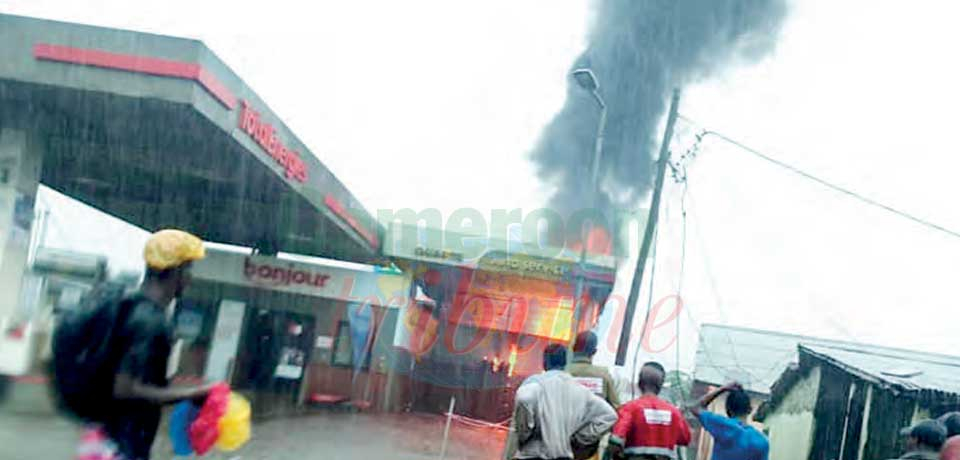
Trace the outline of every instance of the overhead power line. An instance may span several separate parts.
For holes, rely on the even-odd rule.
[[[703,228],[700,216],[696,211],[696,206],[693,192],[690,188],[688,179],[684,172],[684,183],[685,187],[682,197],[683,202],[689,198],[691,214],[695,215],[696,219],[691,219],[696,226],[696,234],[704,267],[706,271],[715,305],[724,323],[728,322],[729,318],[726,313],[723,301],[718,289],[712,266],[703,236]],[[723,329],[724,337],[729,347],[730,357],[733,362],[733,367],[755,382],[759,382],[763,380],[755,374],[739,360],[737,349],[728,329]],[[702,347],[704,356],[711,366],[721,370],[727,366],[718,366],[711,353],[710,346]],[[704,341],[702,330],[698,334],[698,340],[701,345]],[[686,207],[684,202],[684,225],[686,225]],[[686,232],[685,228],[682,237],[685,246]],[[695,324],[699,323],[691,316],[690,318]],[[688,314],[692,313],[688,310]]]
[[[748,146],[717,131],[703,129],[696,135],[698,144],[707,136],[715,136],[759,158],[819,184],[825,187],[853,198],[868,205],[881,209],[929,228],[960,239],[960,232],[953,230],[900,210],[828,181],[768,155]],[[702,125],[680,114],[678,118],[698,126]]]

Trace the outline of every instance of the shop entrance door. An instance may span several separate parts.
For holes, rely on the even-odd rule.
[[[306,375],[315,333],[315,319],[310,316],[286,311],[251,308],[248,312],[249,318],[244,345],[243,360],[246,365],[245,378],[242,385],[254,393],[254,409],[262,416],[268,416],[294,408],[299,404],[300,390]]]

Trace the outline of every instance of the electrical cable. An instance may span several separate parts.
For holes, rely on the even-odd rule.
[[[697,141],[690,150],[694,156],[699,152],[699,144],[706,135],[714,135],[764,160],[786,169],[805,178],[812,180],[826,187],[852,197],[873,206],[878,207],[894,214],[953,236],[960,236],[960,232],[956,232],[912,215],[858,194],[857,193],[836,185],[774,158],[716,131],[706,129],[701,125],[687,117],[680,115],[680,119],[700,128],[700,132],[697,136]],[[824,314],[826,321],[830,322],[832,327],[850,340],[858,340],[844,328]],[[712,286],[715,291],[715,281],[712,274],[708,273]]]
[[[721,316],[726,322],[726,316],[722,306],[722,299],[719,294],[713,274],[710,262],[707,256],[706,250],[699,231],[696,234],[700,249],[701,257],[703,260],[703,265],[707,273],[715,303],[720,311]],[[703,343],[703,336],[699,332],[700,324],[693,316],[692,312],[688,309],[687,312],[688,319],[693,323],[698,332],[698,342]],[[720,368],[714,359],[709,348],[703,348],[704,356],[709,363],[715,368]],[[687,182],[684,192],[684,209],[686,206],[686,195],[689,188],[689,182]],[[690,195],[691,205],[694,205],[692,195]],[[694,206],[690,211],[696,211]]]
[[[696,235],[704,266],[710,285],[713,297],[723,321],[727,323],[727,317],[719,291],[707,249],[702,237],[702,226],[698,225]],[[725,330],[725,336],[731,351],[731,357],[734,362],[734,367],[743,372],[748,376],[758,382],[764,381],[757,374],[761,369],[741,364],[729,331]],[[773,361],[773,366],[762,370],[760,375],[767,376],[792,356],[796,355],[796,350],[790,350]],[[722,369],[727,366],[719,366],[708,347],[702,347],[703,355],[707,363],[715,369]],[[696,214],[695,198],[687,181],[692,214]],[[755,345],[750,348],[754,351],[761,349],[779,351],[779,349]],[[698,327],[697,321],[693,318],[688,308],[688,317]],[[698,334],[698,340],[703,343],[704,339],[702,334]],[[757,371],[750,371],[751,367]]]
[[[684,184],[683,193],[680,200],[682,213],[681,242],[682,240],[680,274],[677,291],[677,297],[681,298],[686,256],[686,200],[690,185],[686,167],[681,165],[672,166],[675,180]],[[698,232],[697,237],[701,247],[701,254],[710,284],[713,296],[721,315],[725,322],[727,317],[722,302],[707,251],[700,232]],[[760,378],[746,366],[740,363],[730,331],[725,330],[725,336],[729,345],[735,367],[757,382],[763,382]],[[784,356],[775,360],[774,364],[771,368],[764,370],[763,375],[767,375],[782,363],[784,359],[789,359],[791,355],[797,352],[791,351]],[[717,369],[722,369],[716,363],[708,348],[703,348],[704,356],[711,366]],[[694,157],[697,152],[697,147],[693,146],[684,157]],[[691,322],[696,326],[698,322],[693,317],[692,313],[688,308],[687,315]],[[677,348],[677,361],[679,369],[679,342]],[[677,318],[677,336],[679,339],[679,318]],[[694,206],[694,199],[691,193],[690,200]]]
[[[701,258],[707,275],[711,290],[711,294],[714,299],[716,305],[722,321],[727,322],[728,318],[725,311],[724,302],[717,286],[716,278],[712,268],[712,264],[703,239],[702,232],[702,227],[698,225],[696,235],[697,242],[700,249]],[[694,197],[691,191],[689,198],[692,212],[696,215],[696,205]]]
[[[686,202],[685,204],[687,189],[690,184],[686,183],[683,192],[681,205],[683,213],[681,258],[680,281],[677,291],[679,296],[682,289],[682,283],[685,276],[685,266],[687,231],[687,217]],[[686,303],[683,303],[685,312],[688,320],[694,327],[695,329],[699,329],[700,323],[693,315],[691,310]]]
[[[699,232],[697,236],[700,243],[702,256],[704,260],[704,264],[713,294],[722,319],[726,323],[727,317],[722,304],[722,298],[717,287],[716,278],[713,273],[705,245]],[[713,134],[746,150],[751,153],[755,153],[768,160],[773,160],[755,150],[745,146],[741,143],[733,140],[722,134],[701,128],[701,132],[697,137],[697,141],[687,152],[682,158],[692,158],[696,157],[700,149],[699,143],[706,134]],[[832,320],[827,319],[833,328],[837,330],[850,340],[856,341],[858,339],[841,326],[834,324]],[[685,166],[682,171],[682,180],[689,186],[688,176]],[[682,117],[683,121],[700,126],[695,122],[686,117]],[[741,367],[747,374],[756,379],[756,376],[745,369]],[[674,167],[674,177],[676,178],[679,173],[678,168]],[[798,169],[791,166],[784,164],[784,167]],[[690,198],[692,206],[694,203],[692,194]],[[802,171],[797,170],[796,173],[807,174]],[[728,338],[728,342],[732,343],[732,339]]]
[[[691,212],[695,212],[694,200],[686,173],[684,168],[684,188],[681,198],[682,219],[681,236],[681,262],[680,279],[677,296],[681,299],[682,287],[685,271],[686,242],[687,234],[687,209],[686,202],[688,194],[692,207]],[[697,236],[705,268],[709,278],[714,299],[722,317],[726,320],[727,316],[722,303],[707,253],[699,230]],[[734,363],[734,367],[740,370],[755,380],[760,381],[756,375],[740,362],[730,332],[725,330],[725,336],[730,348],[731,356]],[[717,363],[708,347],[703,347],[704,355],[707,362],[715,369],[724,369]],[[687,308],[687,316],[690,322],[699,330],[700,325],[689,308]],[[698,342],[703,343],[703,335],[698,332]],[[679,347],[677,361],[679,362]],[[686,397],[690,397],[689,393]]]
[[[711,286],[712,292],[716,306],[725,323],[728,318],[716,285],[716,281],[711,268],[712,266],[702,236],[702,226],[698,226],[696,232],[701,249],[701,253]],[[756,381],[762,381],[758,377],[741,363],[731,336],[729,330],[724,329],[724,334],[730,348],[731,357],[734,363],[734,367]],[[695,213],[696,211],[695,195],[688,188],[689,199],[691,204],[691,211]],[[720,369],[712,358],[707,348],[703,348],[709,360],[714,367]],[[702,334],[698,334],[702,343]]]
[[[685,204],[685,200],[688,188],[688,182],[686,179],[686,168],[684,168],[684,186],[681,195],[681,256],[676,295],[677,301],[680,302],[678,308],[687,309],[683,301],[682,292],[685,270],[686,245],[687,229],[687,216]],[[676,327],[675,334],[676,340],[675,363],[675,369],[680,370],[680,316],[678,311],[676,317]],[[686,314],[690,315],[689,309]]]
[[[837,192],[848,196],[868,205],[878,208],[921,225],[954,237],[960,238],[960,232],[949,229],[945,227],[880,202],[828,181],[782,161],[765,154],[717,131],[702,129],[697,138],[698,145],[707,135],[713,135],[757,157]],[[682,115],[677,116],[687,122],[702,127],[700,124]]]

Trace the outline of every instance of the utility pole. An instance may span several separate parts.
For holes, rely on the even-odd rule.
[[[615,364],[621,366],[625,363],[635,311],[646,263],[652,244],[653,237],[657,224],[662,191],[666,169],[669,162],[669,145],[672,138],[674,126],[677,117],[679,98],[679,89],[674,89],[667,121],[657,163],[657,171],[651,204],[639,255],[632,280],[631,287],[627,301],[625,314],[616,356]],[[648,307],[644,321],[644,328],[641,332],[641,342],[645,331],[650,312]]]

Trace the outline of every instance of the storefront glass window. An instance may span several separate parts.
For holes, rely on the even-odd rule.
[[[332,357],[332,364],[336,366],[352,366],[353,358],[350,336],[349,321],[341,321],[338,326],[338,330],[334,345],[334,349]]]

